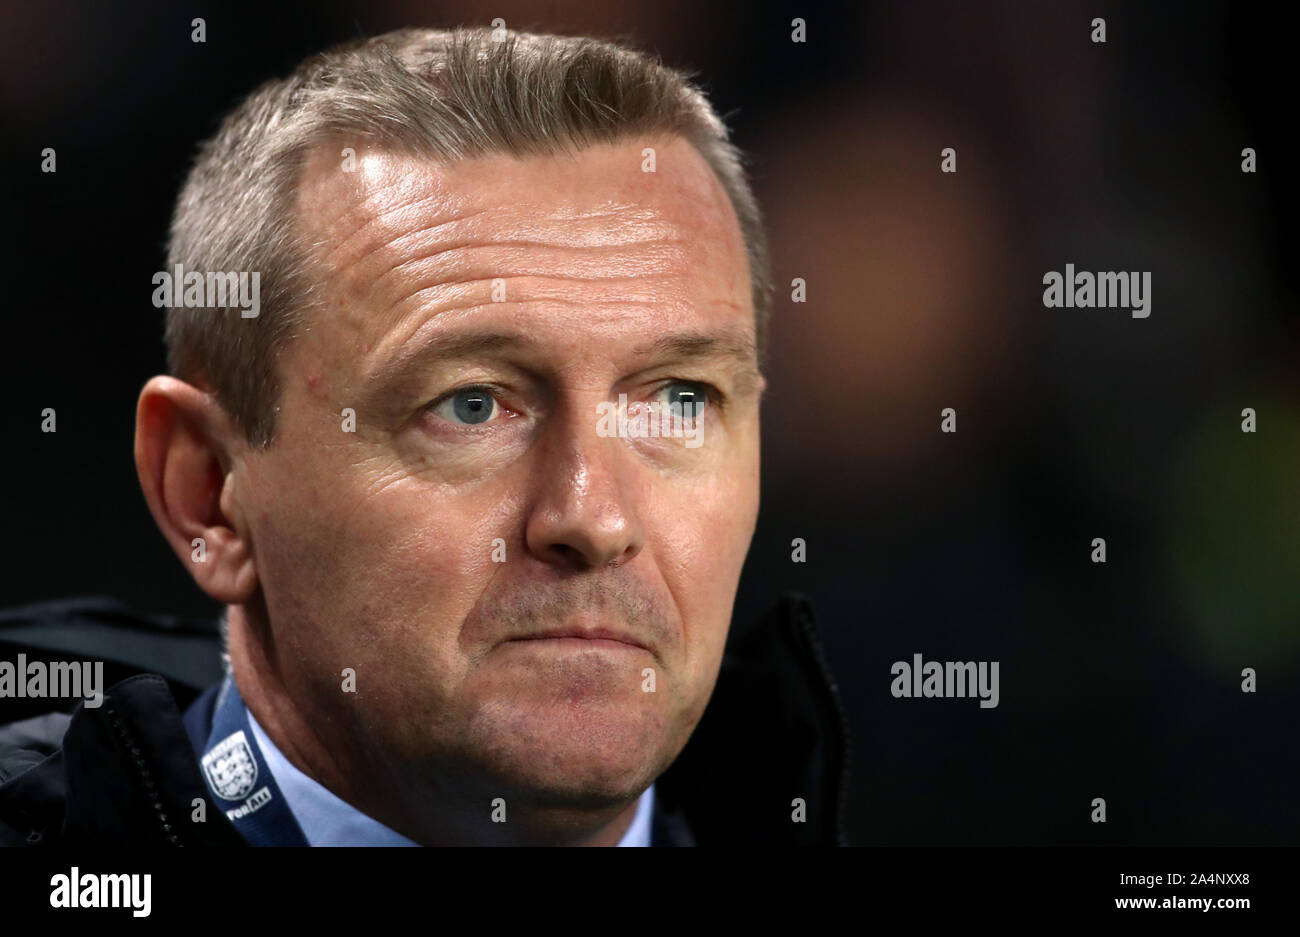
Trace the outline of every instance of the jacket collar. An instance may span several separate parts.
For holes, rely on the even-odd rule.
[[[828,666],[807,598],[790,593],[754,626],[731,634],[713,695],[702,719],[679,757],[659,780],[657,790],[666,810],[675,811],[697,844],[847,845],[845,826],[850,744],[837,688]]]
[[[770,844],[845,844],[845,802],[849,754],[843,714],[807,599],[788,594],[755,626],[731,633],[710,704],[682,753],[657,782],[651,839],[653,845]],[[243,839],[209,797],[191,740],[203,725],[180,715],[176,699],[193,700],[197,687],[183,678],[143,672],[112,685],[99,708],[78,707],[68,725],[61,750],[4,785],[5,801],[18,807],[33,828],[57,826],[55,814],[62,813],[63,836],[69,841],[146,845],[243,845]],[[196,798],[203,802],[204,822],[196,822]]]

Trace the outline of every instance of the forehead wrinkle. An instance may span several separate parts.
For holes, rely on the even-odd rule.
[[[363,296],[378,299],[385,313],[409,301],[414,294],[444,284],[468,284],[476,281],[563,280],[610,284],[689,270],[690,241],[681,235],[681,229],[658,213],[634,206],[615,206],[594,211],[548,212],[543,218],[519,208],[483,209],[451,219],[438,219],[372,242],[363,254],[346,265],[327,270],[343,296]],[[532,239],[518,235],[533,232],[554,240]],[[611,232],[609,219],[627,220]]]
[[[512,274],[504,277],[496,263],[485,266],[480,277],[462,264],[450,264],[452,275],[442,279],[447,270],[433,271],[433,281],[428,276],[410,279],[409,287],[389,300],[373,288],[365,293],[372,312],[364,317],[377,324],[370,340],[361,340],[365,353],[392,344],[393,333],[406,320],[412,320],[417,328],[430,319],[482,309],[565,307],[581,307],[591,311],[603,307],[620,310],[636,308],[661,309],[671,306],[694,307],[688,283],[683,285],[680,271],[672,269],[595,276],[558,273],[548,266],[539,274]],[[506,301],[488,301],[493,282],[500,278],[508,284]],[[714,299],[714,304],[735,305],[723,299]],[[595,295],[580,295],[590,290]]]
[[[539,212],[535,206],[520,204],[492,205],[466,211],[468,199],[454,195],[454,167],[441,166],[445,173],[415,168],[392,177],[352,183],[343,194],[329,192],[328,180],[338,180],[337,176],[326,177],[325,184],[307,188],[322,196],[326,204],[339,204],[342,208],[324,220],[324,230],[346,230],[355,217],[360,223],[326,250],[326,262],[346,253],[355,240],[363,241],[360,254],[344,261],[341,266],[356,265],[386,247],[398,247],[409,238],[434,233],[463,221],[466,237],[489,241],[495,229],[560,235],[556,241],[575,246],[610,240],[608,221],[655,236],[670,237],[679,229],[661,211],[609,198],[600,206],[547,205]],[[441,202],[446,204],[445,213],[458,213],[448,217],[435,217],[419,222],[424,205]],[[396,202],[388,205],[387,195],[395,190],[401,193]],[[402,217],[417,215],[414,225],[400,224]]]
[[[315,226],[317,233],[347,231],[326,251],[324,259],[343,251],[356,239],[365,235],[374,225],[382,223],[388,215],[410,209],[414,205],[446,196],[435,188],[430,192],[417,192],[408,175],[385,179],[374,173],[344,173],[331,163],[309,162],[297,191],[298,214],[308,228]],[[391,191],[410,189],[412,195],[385,209],[377,208],[375,204]],[[330,238],[325,236],[316,239],[323,249]]]
[[[441,252],[464,247],[516,247],[610,249],[633,249],[642,245],[686,243],[678,226],[662,218],[660,213],[630,206],[619,206],[607,211],[557,211],[553,206],[542,213],[529,210],[527,206],[491,206],[446,219],[435,218],[419,225],[395,227],[381,233],[364,253],[350,261],[349,266],[359,265],[377,253],[389,249],[402,261],[390,267],[380,277],[387,276],[404,265],[421,261]],[[399,212],[391,211],[370,219],[353,237],[361,235]],[[612,232],[608,222],[615,218],[620,224]],[[409,246],[409,252],[418,255],[400,259]]]
[[[588,317],[599,316],[604,309],[617,315],[633,309],[660,310],[673,306],[682,307],[678,314],[690,314],[695,308],[678,297],[643,294],[632,296],[625,294],[599,301],[573,298],[571,289],[562,295],[542,295],[535,292],[527,298],[500,302],[474,302],[467,305],[457,304],[457,296],[450,297],[445,305],[427,299],[419,294],[456,285],[470,285],[458,283],[427,287],[406,300],[416,306],[408,313],[400,312],[395,316],[388,316],[396,306],[386,309],[384,313],[397,323],[365,348],[365,355],[382,356],[388,349],[405,345],[424,329],[444,327],[448,318],[461,319],[481,310],[503,311],[511,309],[543,311],[549,307],[565,309],[580,309]],[[641,282],[646,277],[630,278]],[[404,322],[409,322],[409,328],[402,327]]]
[[[553,206],[538,210],[532,206],[490,206],[452,221],[465,221],[453,232],[466,244],[496,245],[529,244],[579,249],[632,247],[655,243],[681,243],[686,240],[680,226],[652,211],[627,209],[595,213],[584,211],[562,211]],[[441,220],[435,220],[388,236],[378,247],[390,246],[396,248],[411,240],[416,240],[417,249],[429,238],[436,247],[436,237],[442,234],[448,225]]]
[[[479,269],[497,274],[480,278],[506,280],[533,277],[600,283],[682,272],[685,251],[680,248],[686,241],[646,241],[634,246],[642,248],[629,257],[626,252],[629,245],[609,245],[575,248],[528,240],[502,240],[485,244],[476,242],[438,246],[418,256],[402,259],[371,281],[371,288],[384,288],[390,281],[404,278],[422,280],[426,270],[436,277],[447,271],[463,274],[459,279],[474,278]],[[489,251],[492,256],[480,259],[474,255]],[[611,260],[602,256],[611,252],[619,252]],[[438,280],[425,286],[447,281]],[[559,251],[560,258],[551,259]]]
[[[560,180],[574,190],[575,204],[547,188],[542,195],[515,180],[512,168],[503,174],[472,161],[453,166],[378,173],[341,191],[321,184],[315,219],[334,218],[324,231],[322,254],[336,262],[351,252],[354,259],[324,270],[336,308],[346,316],[356,350],[391,345],[393,329],[439,316],[495,304],[484,303],[492,280],[507,280],[509,301],[524,306],[550,303],[558,309],[598,305],[693,306],[697,287],[713,283],[712,266],[746,256],[736,247],[728,213],[713,204],[721,190],[709,172],[702,173],[705,190],[683,200],[681,180],[675,177],[666,201],[650,179],[635,177],[652,197],[614,192],[588,199],[580,180]],[[356,230],[340,231],[352,218],[361,222]],[[714,298],[708,305],[737,305]],[[553,263],[553,251],[565,254]],[[604,258],[621,251],[612,263]]]
[[[446,162],[382,149],[373,160],[367,157],[360,172],[340,174],[329,147],[322,145],[310,160],[299,195],[317,195],[316,220],[320,220],[328,205],[342,206],[325,218],[324,232],[350,228],[343,222],[357,215],[364,216],[360,224],[327,247],[327,260],[347,251],[348,247],[397,217],[409,214],[427,202],[445,201],[449,212],[462,212],[454,218],[435,218],[403,232],[398,224],[391,235],[382,230],[360,255],[342,265],[353,265],[387,246],[397,245],[411,234],[489,213],[515,231],[558,229],[566,243],[583,244],[574,237],[590,222],[595,229],[594,236],[607,241],[611,232],[600,223],[613,219],[623,226],[661,224],[658,231],[666,236],[688,218],[698,241],[697,218],[731,214],[721,185],[689,144],[674,138],[672,146],[681,148],[687,161],[700,164],[704,171],[694,180],[691,173],[667,175],[662,181],[642,173],[628,173],[622,182],[633,186],[638,200],[628,203],[625,195],[607,197],[604,204],[571,208],[563,201],[542,207],[551,216],[538,224],[536,207],[519,201],[516,180],[527,175],[548,157],[519,158],[493,153],[467,160]],[[618,146],[595,146],[572,155],[563,166],[547,171],[544,178],[583,197],[589,186],[574,180],[569,170],[581,170],[584,157],[590,157],[598,167],[607,163],[618,150]],[[469,200],[457,194],[489,192],[506,191],[507,205],[494,205],[465,213]],[[401,193],[395,206],[379,205],[394,191]],[[642,193],[651,196],[650,206],[639,200]],[[670,191],[676,194],[661,203],[659,198]],[[513,203],[507,199],[510,191],[517,195]]]
[[[342,254],[351,243],[362,238],[361,253],[339,264],[340,269],[363,264],[375,254],[387,248],[396,249],[395,245],[409,237],[422,233],[430,233],[446,227],[457,226],[490,210],[485,208],[467,212],[453,217],[439,220],[429,225],[399,235],[395,238],[382,236],[369,240],[365,238],[376,226],[380,226],[393,215],[413,209],[414,205],[406,205],[377,214],[373,213],[358,229],[346,237],[326,255],[326,261],[336,254]],[[434,200],[437,196],[431,195],[418,201],[422,202]]]
[[[686,282],[696,277],[686,239],[677,238],[575,248],[536,242],[503,239],[482,244],[437,244],[420,256],[394,256],[392,266],[376,276],[371,274],[374,264],[337,271],[343,295],[364,296],[378,318],[391,322],[394,314],[403,315],[407,307],[485,299],[497,279],[506,282],[510,302],[572,298],[578,290],[594,294],[588,302],[608,301],[607,290],[619,288],[619,300],[638,301],[656,297],[666,299],[684,292]]]
[[[543,274],[503,277],[460,278],[430,283],[422,281],[413,284],[410,290],[384,306],[376,315],[390,322],[399,321],[409,315],[439,316],[452,312],[483,308],[566,306],[594,309],[604,306],[612,308],[660,308],[685,303],[690,291],[677,282],[678,274],[674,271],[599,276],[569,275],[548,271]],[[507,288],[507,301],[486,301],[495,279],[504,279],[506,283],[525,281],[523,287]],[[613,295],[607,291],[627,283]],[[590,290],[595,295],[579,295]]]

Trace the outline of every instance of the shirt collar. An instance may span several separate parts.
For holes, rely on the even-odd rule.
[[[293,765],[278,749],[253,716],[248,710],[247,718],[258,747],[310,846],[417,846],[414,841],[380,823],[347,803]],[[633,847],[650,845],[654,797],[653,783],[639,799],[634,819],[617,846]]]

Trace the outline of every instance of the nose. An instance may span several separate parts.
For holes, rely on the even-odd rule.
[[[531,555],[548,564],[578,569],[623,565],[633,559],[645,545],[637,492],[644,490],[635,477],[636,464],[623,439],[602,437],[596,432],[597,422],[595,415],[585,422],[580,416],[551,427],[536,444],[533,468],[536,494],[526,523],[525,544]]]

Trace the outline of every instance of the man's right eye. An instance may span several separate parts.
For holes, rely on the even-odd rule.
[[[472,387],[454,391],[431,404],[429,408],[439,416],[451,422],[466,425],[478,425],[488,421],[498,414],[502,409],[490,391],[480,387]]]

